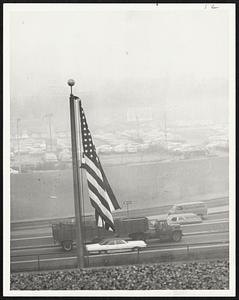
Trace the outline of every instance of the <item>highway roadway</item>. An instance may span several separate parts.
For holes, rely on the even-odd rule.
[[[156,240],[148,240],[147,243],[148,247],[152,248],[179,247],[186,244],[189,245],[194,244],[205,243],[216,242],[214,243],[228,242],[228,232],[221,232],[215,233],[204,233],[203,234],[193,233],[184,236],[180,242],[159,242],[155,239]],[[75,246],[71,252],[66,252],[58,245],[48,245],[36,246],[22,247],[16,248],[11,250],[11,256],[14,257],[14,260],[21,260],[22,256],[34,256],[41,255],[45,257],[60,257],[71,256],[72,254],[76,254],[76,250]]]
[[[22,247],[32,246],[53,245],[52,230],[50,225],[45,225],[42,227],[38,227],[32,228],[30,225],[27,230],[26,228],[12,231],[11,236],[11,249]],[[202,233],[210,231],[228,231],[229,229],[228,215],[228,211],[224,211],[217,213],[209,214],[206,220],[203,220],[203,222],[198,224],[182,225],[183,234],[188,234],[198,232],[198,233],[202,232]]]
[[[177,244],[153,244],[147,246],[149,247],[137,252],[133,251],[117,253],[97,254],[85,256],[85,263],[87,267],[95,267],[100,266],[142,263],[183,261],[201,259],[229,258],[229,243],[226,235],[222,234],[215,234],[211,238],[206,235],[202,236],[204,242],[193,242],[194,239],[190,239],[190,243],[185,241]],[[66,253],[59,249],[59,247],[53,247],[56,249],[44,248],[41,249],[41,253],[36,249],[33,251],[29,250],[31,254],[27,254],[28,250],[25,250],[22,256],[19,252],[16,256],[12,254],[11,257],[11,272],[24,271],[37,271],[55,269],[73,268],[77,266],[77,259],[75,250]]]
[[[226,256],[228,252],[229,238],[229,226],[228,211],[219,211],[221,212],[211,214],[202,223],[196,224],[184,225],[182,226],[183,236],[182,240],[177,243],[162,242],[160,243],[156,240],[151,240],[147,241],[148,247],[142,251],[140,258],[150,256],[150,252],[154,256],[161,252],[161,255],[158,259],[168,255],[167,253],[171,252],[178,257],[185,255],[189,248],[197,253],[202,253],[210,251],[212,257],[216,255],[222,250]],[[73,266],[76,262],[76,251],[75,247],[71,252],[64,252],[59,245],[54,245],[50,226],[41,228],[17,230],[12,233],[11,246],[11,267],[13,271],[24,270],[33,270],[45,268],[49,266],[56,267],[58,263],[64,267],[68,267]],[[101,263],[105,255],[89,255],[91,264],[96,265]],[[127,254],[109,254],[107,260],[112,255],[127,255],[129,256],[136,255],[131,252]]]

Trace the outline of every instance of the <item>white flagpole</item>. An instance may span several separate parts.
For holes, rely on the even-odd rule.
[[[81,192],[79,170],[79,153],[80,149],[78,149],[78,145],[79,145],[77,137],[77,133],[80,132],[76,129],[77,121],[76,112],[79,106],[78,105],[79,99],[75,99],[72,93],[72,87],[75,83],[73,79],[68,80],[68,84],[71,88],[70,101],[70,108],[71,130],[72,156],[73,172],[74,196],[75,213],[76,223],[76,234],[77,256],[77,264],[79,268],[84,268],[84,248],[82,230],[82,216],[81,201],[80,196]]]

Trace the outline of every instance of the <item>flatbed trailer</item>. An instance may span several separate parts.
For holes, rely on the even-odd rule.
[[[165,240],[169,240],[177,242],[181,240],[182,235],[182,231],[180,225],[168,225],[166,221],[156,221],[152,224],[146,217],[138,217],[134,218],[119,218],[114,220],[115,226],[115,232],[105,230],[104,228],[100,228],[96,226],[94,221],[89,222],[85,223],[82,231],[84,243],[97,243],[105,238],[116,237],[121,237],[125,239],[139,240],[158,239],[163,241]],[[54,243],[59,243],[66,252],[72,250],[73,244],[76,239],[76,227],[74,222],[61,222],[52,224],[52,231]]]

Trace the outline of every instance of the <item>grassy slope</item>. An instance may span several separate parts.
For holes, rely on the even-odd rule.
[[[129,165],[105,166],[105,171],[108,177],[114,192],[122,208],[126,209],[123,202],[127,200],[134,201],[130,208],[131,209],[151,207],[173,204],[180,201],[190,200],[196,196],[202,199],[206,198],[210,195],[219,194],[226,194],[228,191],[228,157],[216,157],[208,159],[179,161],[178,162],[150,163],[139,165]],[[17,220],[47,218],[72,216],[74,212],[72,170],[63,171],[41,172],[30,174],[11,174],[11,221]],[[92,212],[88,197],[88,192],[84,181],[84,208],[85,212]]]

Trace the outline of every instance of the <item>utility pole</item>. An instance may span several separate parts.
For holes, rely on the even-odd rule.
[[[132,201],[128,200],[129,201],[124,201],[124,204],[126,204],[127,216],[128,218],[129,216],[129,205],[132,204]]]
[[[17,137],[18,153],[18,159],[19,173],[21,173],[21,163],[20,148],[20,135],[19,128],[19,124],[21,120],[19,117],[17,120]]]
[[[48,118],[49,131],[50,143],[50,150],[52,153],[52,128],[51,119],[53,115],[54,114],[48,114],[44,116],[47,118]]]
[[[167,132],[167,116],[165,111],[164,118],[164,129],[165,137],[166,147],[168,148]]]
[[[73,79],[68,79],[68,85],[70,86],[71,90],[69,102],[70,102],[70,109],[71,131],[72,155],[73,174],[74,196],[75,215],[76,225],[76,235],[77,257],[77,264],[79,268],[84,268],[84,249],[82,229],[82,216],[81,201],[80,197],[81,193],[80,177],[79,170],[79,159],[80,145],[81,131],[78,126],[79,132],[77,129],[77,117],[77,115],[79,119],[79,98],[76,98],[72,93],[72,87],[75,83]],[[78,138],[77,136],[78,133]]]
[[[138,115],[136,112],[136,117],[137,131],[137,137],[138,141],[136,142],[139,142],[140,135],[139,132],[139,120]]]

